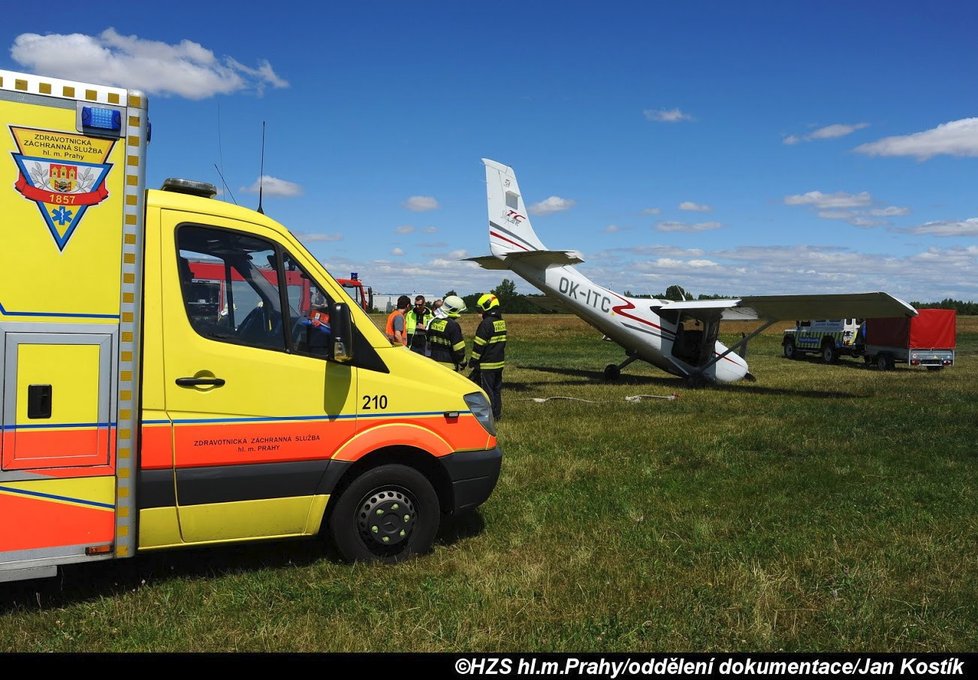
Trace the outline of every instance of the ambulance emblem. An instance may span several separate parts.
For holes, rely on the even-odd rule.
[[[99,139],[65,132],[11,126],[10,129],[19,152],[11,153],[20,173],[14,186],[25,198],[36,203],[59,250],[63,251],[89,207],[99,204],[109,196],[104,182],[113,165],[106,162],[116,140]]]

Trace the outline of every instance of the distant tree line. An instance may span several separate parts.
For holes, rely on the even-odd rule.
[[[955,309],[959,315],[978,315],[978,302],[968,302],[946,298],[939,302],[923,303],[915,301],[911,302],[912,306],[918,309],[927,309],[934,308]]]
[[[517,292],[515,282],[509,279],[503,279],[501,283],[490,291],[498,297],[503,312],[520,314],[535,313],[551,313],[565,311],[553,303],[549,296],[541,294],[524,294]],[[623,293],[626,297],[671,300],[699,300],[725,299],[737,296],[710,294],[700,294],[696,296],[679,285],[671,285],[662,294],[638,294],[627,290]],[[911,302],[912,306],[919,309],[926,308],[936,308],[955,309],[960,315],[978,315],[978,302],[968,302],[947,298],[938,302],[923,303],[916,301]],[[483,291],[462,296],[468,310],[473,311],[477,309],[477,302]],[[445,292],[445,296],[458,294],[453,290]]]

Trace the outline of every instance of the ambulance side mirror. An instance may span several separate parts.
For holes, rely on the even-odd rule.
[[[344,303],[334,303],[331,307],[330,317],[331,337],[332,337],[329,358],[340,363],[350,363],[353,359],[353,325],[349,307]]]

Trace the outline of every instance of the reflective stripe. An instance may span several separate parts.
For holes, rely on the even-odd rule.
[[[482,370],[487,370],[500,369],[504,368],[505,362],[495,362],[491,363],[480,363],[478,367]]]

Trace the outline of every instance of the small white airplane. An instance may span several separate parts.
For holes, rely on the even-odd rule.
[[[910,305],[883,292],[855,294],[754,296],[722,300],[676,301],[627,297],[591,282],[571,265],[584,262],[577,251],[549,251],[534,233],[513,168],[488,159],[482,159],[486,169],[490,248],[493,255],[469,259],[488,269],[511,270],[545,293],[553,297],[625,350],[626,357],[620,364],[609,364],[604,370],[605,379],[616,380],[625,367],[639,358],[669,373],[685,378],[691,387],[713,382],[728,383],[743,379],[754,380],[743,357],[737,351],[745,354],[748,341],[779,320],[835,318],[914,317],[917,312]],[[767,322],[729,348],[717,340],[721,320],[759,320]]]

